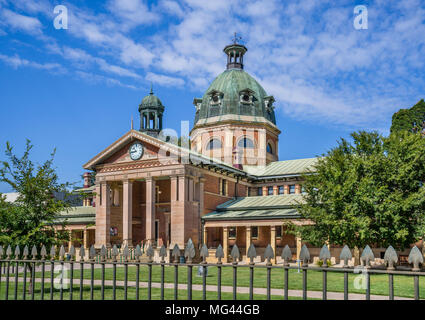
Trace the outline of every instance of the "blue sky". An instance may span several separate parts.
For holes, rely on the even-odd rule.
[[[279,155],[281,160],[317,156],[332,147],[340,137],[347,137],[351,131],[361,129],[378,130],[386,135],[390,126],[392,114],[399,109],[410,107],[425,96],[424,66],[425,62],[425,5],[423,1],[316,1],[192,0],[176,1],[170,0],[146,1],[142,0],[64,1],[0,0],[0,160],[4,159],[3,151],[6,141],[10,141],[19,154],[23,149],[27,137],[34,143],[33,157],[37,162],[46,159],[53,148],[57,147],[56,166],[63,181],[78,182],[83,171],[82,165],[129,130],[132,116],[138,129],[138,104],[149,91],[150,83],[166,107],[164,126],[179,130],[181,120],[189,120],[192,126],[194,114],[193,98],[202,96],[211,81],[225,69],[226,58],[221,49],[230,42],[234,31],[241,34],[248,51],[244,59],[245,69],[261,83],[267,92],[275,97],[277,122],[281,130]],[[355,5],[366,5],[368,12],[368,30],[356,30],[353,25]],[[54,29],[54,6],[65,5],[68,10],[68,29]],[[11,191],[8,186],[0,184],[0,192]]]

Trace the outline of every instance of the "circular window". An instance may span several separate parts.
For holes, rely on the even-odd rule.
[[[213,102],[217,103],[219,100],[218,96],[213,96],[212,98]]]
[[[250,101],[250,96],[246,94],[245,93],[242,97],[243,101],[248,102]]]

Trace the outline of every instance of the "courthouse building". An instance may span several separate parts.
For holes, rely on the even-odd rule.
[[[184,146],[184,138],[178,144],[173,137],[165,135],[163,130],[163,119],[166,115],[166,105],[151,91],[142,101],[139,107],[140,117],[140,130],[132,129],[86,163],[83,168],[96,173],[95,184],[90,186],[90,177],[86,173],[84,189],[79,190],[89,194],[83,205],[62,216],[76,236],[83,239],[86,247],[94,243],[97,248],[102,245],[125,244],[131,246],[150,242],[155,248],[164,244],[170,249],[177,243],[182,249],[190,237],[196,246],[205,242],[209,248],[216,248],[220,243],[229,255],[232,245],[237,244],[243,256],[252,242],[256,246],[259,260],[266,245],[270,243],[279,256],[286,243],[291,247],[296,259],[303,240],[287,233],[285,225],[289,221],[298,224],[306,223],[297,213],[297,205],[302,199],[302,174],[307,172],[315,162],[317,158],[278,161],[278,148],[280,131],[276,123],[274,100],[254,78],[244,71],[243,57],[248,48],[235,42],[223,48],[227,58],[227,69],[214,80],[201,98],[194,98],[194,126],[190,132],[190,145]]]

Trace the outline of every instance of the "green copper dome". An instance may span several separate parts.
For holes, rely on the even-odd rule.
[[[275,98],[268,96],[262,86],[251,76],[243,70],[243,56],[248,50],[245,46],[235,43],[227,46],[223,50],[227,56],[227,69],[215,79],[207,90],[202,99],[195,99],[194,102],[196,109],[195,122],[195,126],[206,125],[212,123],[227,121],[252,122],[270,123],[276,125],[274,109],[273,103]]]
[[[276,124],[273,104],[274,98],[268,95],[260,84],[251,76],[242,69],[235,68],[226,70],[215,79],[207,90],[202,99],[194,99],[197,104],[197,108],[195,124],[200,120],[214,117],[227,115],[250,116],[257,118],[263,118],[275,124]]]
[[[150,94],[146,96],[143,98],[141,103],[139,106],[139,112],[143,109],[153,109],[158,108],[162,109],[164,108],[162,104],[162,103],[158,97],[154,95],[152,89],[150,93]]]

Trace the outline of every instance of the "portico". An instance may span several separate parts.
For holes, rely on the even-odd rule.
[[[161,141],[136,131],[132,130],[124,138],[118,141],[88,163],[87,167],[95,166],[97,170],[96,181],[96,246],[119,244],[131,246],[148,242],[155,246],[165,245],[169,247],[178,244],[182,249],[190,237],[196,244],[200,236],[200,215],[203,204],[204,184],[205,180],[201,171],[190,165],[180,163],[179,159],[166,154],[163,156],[158,145]],[[135,138],[144,145],[145,150],[141,161],[129,161],[128,148],[135,142]]]

